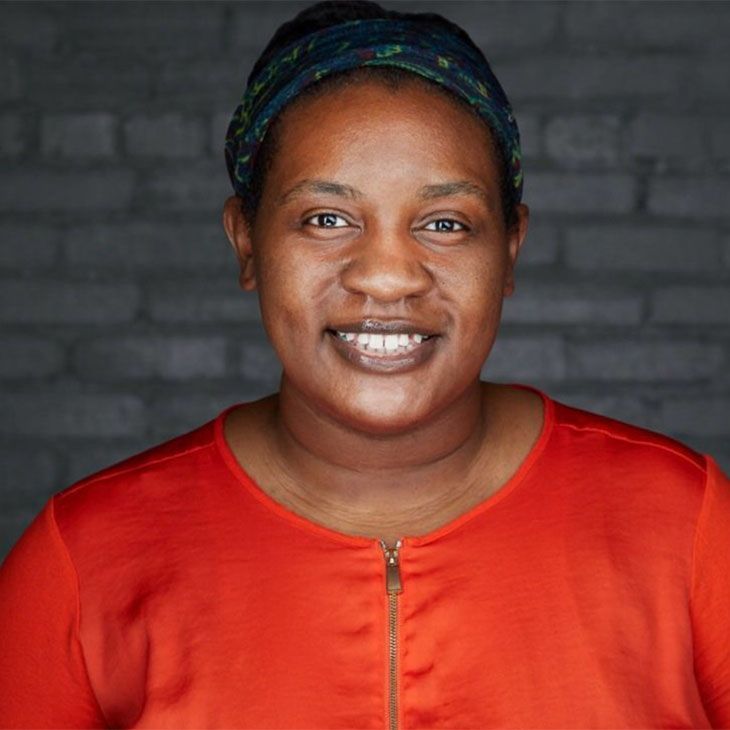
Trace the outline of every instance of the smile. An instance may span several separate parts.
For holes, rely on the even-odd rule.
[[[336,330],[326,330],[338,353],[351,363],[364,370],[390,373],[407,371],[416,367],[430,358],[434,351],[438,337],[416,333],[389,333],[385,334],[375,333],[351,332]]]
[[[400,354],[411,352],[425,340],[429,339],[429,335],[417,334],[375,334],[335,331],[336,336],[346,342],[350,343],[360,351],[375,354]]]

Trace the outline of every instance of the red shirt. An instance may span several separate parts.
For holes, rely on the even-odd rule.
[[[52,496],[0,568],[0,727],[271,728],[385,728],[552,728],[730,727],[730,484],[713,461],[664,436],[556,403],[543,395],[546,407],[542,433],[521,467],[498,492],[457,519],[426,535],[404,537],[390,568],[391,594],[386,591],[386,554],[378,540],[345,535],[301,517],[274,501],[247,476],[223,438],[223,420],[228,410],[198,429],[105,470]]]

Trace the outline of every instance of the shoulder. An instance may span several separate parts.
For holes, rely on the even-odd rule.
[[[214,419],[188,432],[143,451],[80,480],[53,495],[51,502],[56,521],[63,536],[71,539],[76,533],[87,532],[91,527],[97,534],[106,529],[118,530],[125,520],[141,522],[154,521],[156,515],[169,510],[176,511],[176,505],[193,504],[201,498],[201,488],[215,479],[215,471],[222,468],[216,442],[223,418],[230,409],[226,409]]]
[[[87,476],[59,492],[59,496],[66,495],[94,484],[106,481],[114,481],[120,477],[133,478],[152,471],[161,472],[167,469],[174,469],[181,461],[190,462],[199,457],[199,452],[211,447],[214,443],[215,420],[213,420],[185,433],[158,444]]]
[[[578,444],[582,443],[588,448],[602,448],[610,452],[620,451],[625,455],[639,453],[645,458],[664,460],[681,465],[686,465],[691,470],[703,471],[706,467],[705,457],[682,442],[661,433],[602,415],[570,406],[558,401],[553,401],[556,430],[565,438],[571,439]]]
[[[189,467],[204,456],[202,452],[214,446],[216,424],[217,418],[196,428],[120,461],[82,479],[57,493],[58,500],[62,500],[80,492],[92,490],[97,487],[111,486],[120,481],[128,482],[141,480],[152,475],[160,475],[180,469]]]
[[[550,492],[565,514],[575,518],[575,530],[583,537],[599,535],[628,560],[652,559],[653,570],[661,568],[669,576],[680,565],[686,578],[690,572],[694,543],[700,527],[703,506],[712,487],[712,460],[679,441],[663,434],[552,400],[553,423],[539,471],[539,477],[550,484]]]
[[[706,484],[709,465],[708,458],[680,441],[660,433],[592,412],[572,407],[557,401],[551,401],[554,422],[552,437],[563,464],[574,469],[583,469],[591,478],[607,486],[633,485],[636,489],[645,484],[655,494],[674,494],[701,500]]]

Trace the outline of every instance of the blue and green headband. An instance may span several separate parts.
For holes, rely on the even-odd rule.
[[[507,164],[512,202],[520,203],[523,185],[519,131],[506,95],[483,55],[453,32],[436,24],[411,20],[378,18],[349,21],[310,33],[282,49],[249,81],[240,104],[235,111],[226,135],[225,152],[228,170],[235,192],[245,199],[249,199],[255,156],[270,124],[284,107],[306,87],[331,74],[363,66],[392,66],[407,70],[439,84],[467,101],[492,130]]]

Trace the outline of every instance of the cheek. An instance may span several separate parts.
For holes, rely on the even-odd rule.
[[[275,346],[279,345],[277,341],[286,330],[291,328],[293,316],[305,314],[300,303],[302,296],[300,289],[304,283],[301,276],[296,276],[289,262],[275,250],[259,256],[256,269],[260,308],[264,326]]]
[[[319,268],[301,260],[294,252],[285,253],[280,250],[274,250],[269,254],[260,258],[257,269],[257,280],[259,284],[259,299],[263,323],[276,348],[284,346],[288,343],[300,342],[307,338],[311,340],[312,329],[323,317],[323,305],[326,288],[326,283]]]
[[[444,277],[443,282],[444,290],[449,291],[462,318],[462,326],[473,333],[483,331],[485,327],[493,326],[500,317],[507,274],[508,257],[505,250],[492,246],[479,251],[461,266]]]

